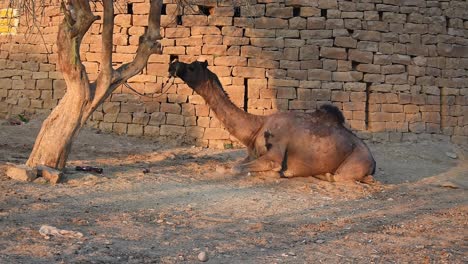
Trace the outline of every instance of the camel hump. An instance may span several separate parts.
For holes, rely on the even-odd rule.
[[[342,113],[336,106],[329,104],[325,104],[321,106],[320,106],[319,110],[322,112],[329,114],[334,116],[340,124],[343,124],[345,121],[345,119]]]

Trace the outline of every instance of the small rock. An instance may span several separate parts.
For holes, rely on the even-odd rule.
[[[292,256],[296,256],[297,255],[293,252],[288,252],[288,255]]]
[[[445,153],[446,155],[447,156],[453,159],[457,159],[458,157],[456,153],[451,152],[447,152]]]
[[[393,201],[395,199],[391,198],[386,199],[389,201]]]
[[[320,244],[326,243],[325,242],[325,240],[319,239],[315,241],[315,243]]]
[[[27,182],[31,182],[37,178],[37,170],[36,168],[32,168],[23,164],[19,165],[11,164],[7,166],[6,174],[7,176],[15,180]]]
[[[145,174],[150,172],[150,169],[148,168],[144,168],[142,172]]]
[[[38,170],[38,174],[49,181],[50,183],[55,184],[59,183],[62,179],[63,178],[63,174],[61,171],[45,166],[41,165],[37,167]]]
[[[202,262],[204,262],[208,261],[208,256],[206,252],[203,251],[199,253],[198,256],[198,260]]]

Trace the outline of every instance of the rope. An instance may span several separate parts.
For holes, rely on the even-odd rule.
[[[174,83],[175,77],[174,79],[172,75],[165,83],[161,85],[161,87],[160,92],[155,92],[147,94],[143,94],[137,91],[126,82],[124,84],[126,87],[135,93],[141,96],[149,98],[157,98],[161,96],[166,93],[169,89]],[[168,83],[172,78],[172,83],[167,87],[166,91],[163,91],[164,88]],[[151,96],[157,93],[159,93],[159,95],[157,96]]]

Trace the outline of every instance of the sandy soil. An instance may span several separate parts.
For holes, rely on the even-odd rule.
[[[347,185],[323,182],[310,177],[304,178],[282,179],[266,175],[254,176],[232,176],[223,168],[237,162],[245,155],[244,150],[214,150],[157,141],[104,134],[85,128],[76,141],[63,184],[52,186],[40,179],[32,183],[17,182],[5,177],[5,162],[24,163],[30,153],[40,122],[33,121],[27,124],[13,126],[4,122],[0,126],[0,263],[195,263],[199,252],[208,254],[208,263],[467,263],[468,163],[465,149],[444,142],[396,143],[369,143],[377,161],[378,168],[375,178],[380,182],[374,185],[354,184]],[[44,225],[83,233],[82,239],[52,236],[46,240],[38,231]],[[103,167],[103,175],[74,171],[76,165],[87,165]],[[447,153],[457,153],[458,158],[452,158]]]

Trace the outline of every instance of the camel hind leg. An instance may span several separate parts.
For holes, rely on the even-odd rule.
[[[372,174],[374,174],[376,165],[375,161],[366,146],[357,146],[353,151],[343,162],[338,168],[335,173],[331,178],[331,181],[339,182],[352,181],[358,181],[366,183],[372,183],[373,179]],[[330,175],[325,175],[325,180],[330,179]]]

